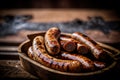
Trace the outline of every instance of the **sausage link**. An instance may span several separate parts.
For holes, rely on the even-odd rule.
[[[86,57],[78,54],[71,54],[67,52],[62,51],[60,56],[66,59],[74,60],[79,61],[82,65],[83,66],[82,69],[84,71],[91,71],[95,69],[95,67],[93,61]]]
[[[96,68],[100,68],[101,69],[106,67],[106,64],[103,62],[98,61],[94,61],[94,64]]]
[[[48,66],[47,67],[55,69],[60,71],[71,72],[76,72],[80,71],[82,66],[80,62],[79,61],[69,60],[64,60],[58,59],[49,55],[45,49],[43,37],[42,36],[38,36],[34,38],[33,43],[33,51],[36,58],[36,62],[37,61],[44,65],[44,66]]]
[[[75,50],[76,48],[76,44],[73,42],[72,41],[60,40],[60,44],[62,48],[66,51],[71,52]]]
[[[34,59],[34,55],[33,52],[32,47],[31,45],[28,49],[28,53],[27,51],[28,56],[32,59]]]
[[[33,46],[31,46],[28,48],[28,52],[27,53],[30,58],[34,60],[37,60],[37,58],[36,58],[34,53],[33,50]]]
[[[77,52],[80,54],[87,54],[89,51],[89,47],[85,44],[83,44],[83,43],[72,38],[64,37],[60,37],[60,40],[68,42],[72,42],[76,45],[71,47],[73,48],[76,47],[75,49],[77,49]]]
[[[79,54],[85,54],[89,53],[89,49],[85,44],[77,43],[77,50]]]
[[[54,55],[59,53],[60,51],[60,45],[58,41],[58,40],[60,36],[60,31],[57,27],[53,27],[51,28],[46,32],[45,37],[45,43],[47,50],[49,53],[49,54]]]
[[[79,32],[76,32],[72,34],[72,38],[76,39],[77,40],[82,42],[88,46],[89,46],[90,49],[92,53],[96,59],[101,59],[101,60],[106,58],[106,54],[107,55],[105,51],[103,50],[101,46],[98,45],[95,41],[91,39],[87,36]]]

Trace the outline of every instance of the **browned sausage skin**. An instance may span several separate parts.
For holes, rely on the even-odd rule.
[[[89,46],[90,50],[91,48],[91,53],[93,54],[96,59],[105,59],[106,55],[107,55],[105,51],[100,47],[102,46],[100,46],[94,41],[87,36],[79,32],[76,32],[72,34],[72,38],[76,39],[77,40],[82,42],[88,46]]]
[[[74,42],[70,41],[62,40],[60,38],[60,44],[62,48],[66,51],[71,52],[75,50],[76,48],[76,44]]]
[[[60,51],[60,45],[58,41],[59,37],[60,37],[60,33],[61,33],[59,29],[57,27],[54,27],[50,28],[47,32],[46,30],[45,37],[45,43],[47,50],[49,53],[49,54],[54,55],[58,54]]]
[[[79,54],[85,54],[89,53],[89,49],[85,44],[77,43],[77,50]]]
[[[81,70],[81,63],[79,61],[67,60],[63,60],[55,58],[51,56],[46,52],[44,44],[44,40],[42,36],[38,36],[34,38],[33,43],[33,49],[34,55],[36,58],[35,57],[36,61],[37,61],[46,66],[50,68],[52,68],[60,71],[73,72],[77,72]]]
[[[27,53],[30,58],[34,60],[34,56],[32,47],[31,45],[28,49],[28,52]]]
[[[94,61],[94,63],[95,67],[101,69],[106,67],[106,64],[103,62],[98,61]]]
[[[82,69],[84,71],[91,71],[95,69],[95,67],[93,61],[86,57],[78,54],[71,54],[67,52],[61,51],[61,52],[60,56],[66,59],[74,60],[79,61],[82,65],[83,66]]]
[[[77,49],[77,52],[80,54],[87,54],[89,51],[89,47],[81,42],[71,38],[65,37],[60,37],[60,40],[68,42],[71,42],[75,44],[76,45],[72,46],[74,50],[74,48],[75,46],[76,48],[75,49]]]
[[[35,57],[35,55],[33,51],[33,46],[30,46],[28,49],[28,53],[27,53],[30,58],[36,61],[37,61],[37,57]]]

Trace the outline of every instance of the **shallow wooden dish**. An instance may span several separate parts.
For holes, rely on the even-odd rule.
[[[82,79],[80,80],[85,79],[96,79],[97,77],[100,78],[101,76],[105,76],[107,73],[111,72],[113,68],[114,68],[117,63],[117,59],[116,56],[120,54],[120,51],[110,46],[106,45],[102,43],[96,42],[106,50],[108,51],[111,57],[112,59],[113,57],[113,60],[110,65],[103,69],[97,71],[84,73],[75,73],[63,72],[52,69],[40,64],[40,63],[37,62],[31,59],[27,56],[27,51],[29,47],[30,45],[31,47],[31,40],[34,40],[33,39],[34,37],[39,35],[43,35],[45,34],[44,30],[43,32],[37,33],[30,35],[28,35],[28,37],[30,40],[24,41],[26,42],[21,43],[18,49],[18,52],[22,66],[25,70],[32,74],[45,80],[49,80],[47,79],[51,80],[55,79],[56,80],[67,80],[65,79],[71,80]],[[63,33],[60,35],[65,35],[69,36],[71,35],[67,33]]]

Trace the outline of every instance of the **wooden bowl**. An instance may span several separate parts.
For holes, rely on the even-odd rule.
[[[112,71],[112,70],[115,66],[117,64],[117,60],[116,56],[120,54],[120,51],[114,48],[109,46],[102,43],[96,42],[106,50],[108,51],[111,57],[112,59],[113,57],[113,60],[110,65],[103,69],[91,72],[81,73],[77,73],[63,72],[52,69],[45,66],[31,59],[27,56],[27,52],[28,48],[32,45],[32,42],[31,42],[34,38],[34,37],[39,35],[43,35],[46,33],[44,32],[39,32],[41,33],[37,33],[30,35],[28,35],[28,38],[31,40],[28,40],[20,44],[19,49],[18,47],[18,52],[22,66],[25,70],[34,75],[45,80],[49,80],[47,79],[54,80],[52,79],[59,80],[66,80],[66,79],[70,80],[74,80],[78,79],[78,80],[82,79],[80,80],[85,79],[94,79],[102,77],[100,76],[105,76],[107,74]],[[65,33],[60,34],[65,36],[67,35],[68,36],[71,34]]]

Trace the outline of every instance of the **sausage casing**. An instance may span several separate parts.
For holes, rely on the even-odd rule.
[[[95,67],[93,61],[86,57],[78,54],[71,54],[67,52],[62,51],[60,56],[66,59],[74,60],[78,61],[82,64],[83,68],[81,68],[85,71],[91,71],[95,69]]]
[[[60,38],[60,44],[62,48],[66,51],[71,52],[75,50],[76,48],[76,44],[74,42],[70,41],[62,40]]]
[[[46,66],[50,68],[56,69],[57,70],[71,72],[76,72],[80,71],[81,67],[81,63],[79,61],[69,60],[64,60],[58,59],[54,57],[53,57],[47,53],[46,49],[45,51],[44,40],[42,36],[38,36],[34,38],[33,43],[33,49],[34,55],[36,58],[35,57],[36,61],[37,61]]]
[[[101,69],[106,67],[106,64],[103,62],[98,61],[94,61],[94,64],[96,68],[100,68]]]
[[[54,55],[58,54],[60,51],[60,45],[58,41],[58,40],[60,36],[60,31],[57,27],[54,27],[50,28],[47,32],[46,30],[45,37],[45,42],[46,48],[49,53],[49,54]]]
[[[73,50],[75,46],[77,48],[75,48],[79,54],[87,54],[89,51],[89,47],[85,44],[84,44],[81,42],[71,38],[65,37],[60,37],[60,40],[68,42],[71,42],[75,44],[76,45],[72,45]],[[72,50],[72,49],[71,48],[71,50]]]
[[[28,56],[32,59],[34,59],[34,55],[33,52],[32,47],[31,45],[28,49],[28,53],[27,51]]]
[[[87,36],[79,32],[76,32],[72,34],[72,37],[75,39],[84,43],[88,46],[89,46],[90,49],[92,54],[93,54],[96,59],[105,59],[105,58],[107,54],[105,52],[102,48],[102,47],[98,45],[95,41],[91,39]]]

